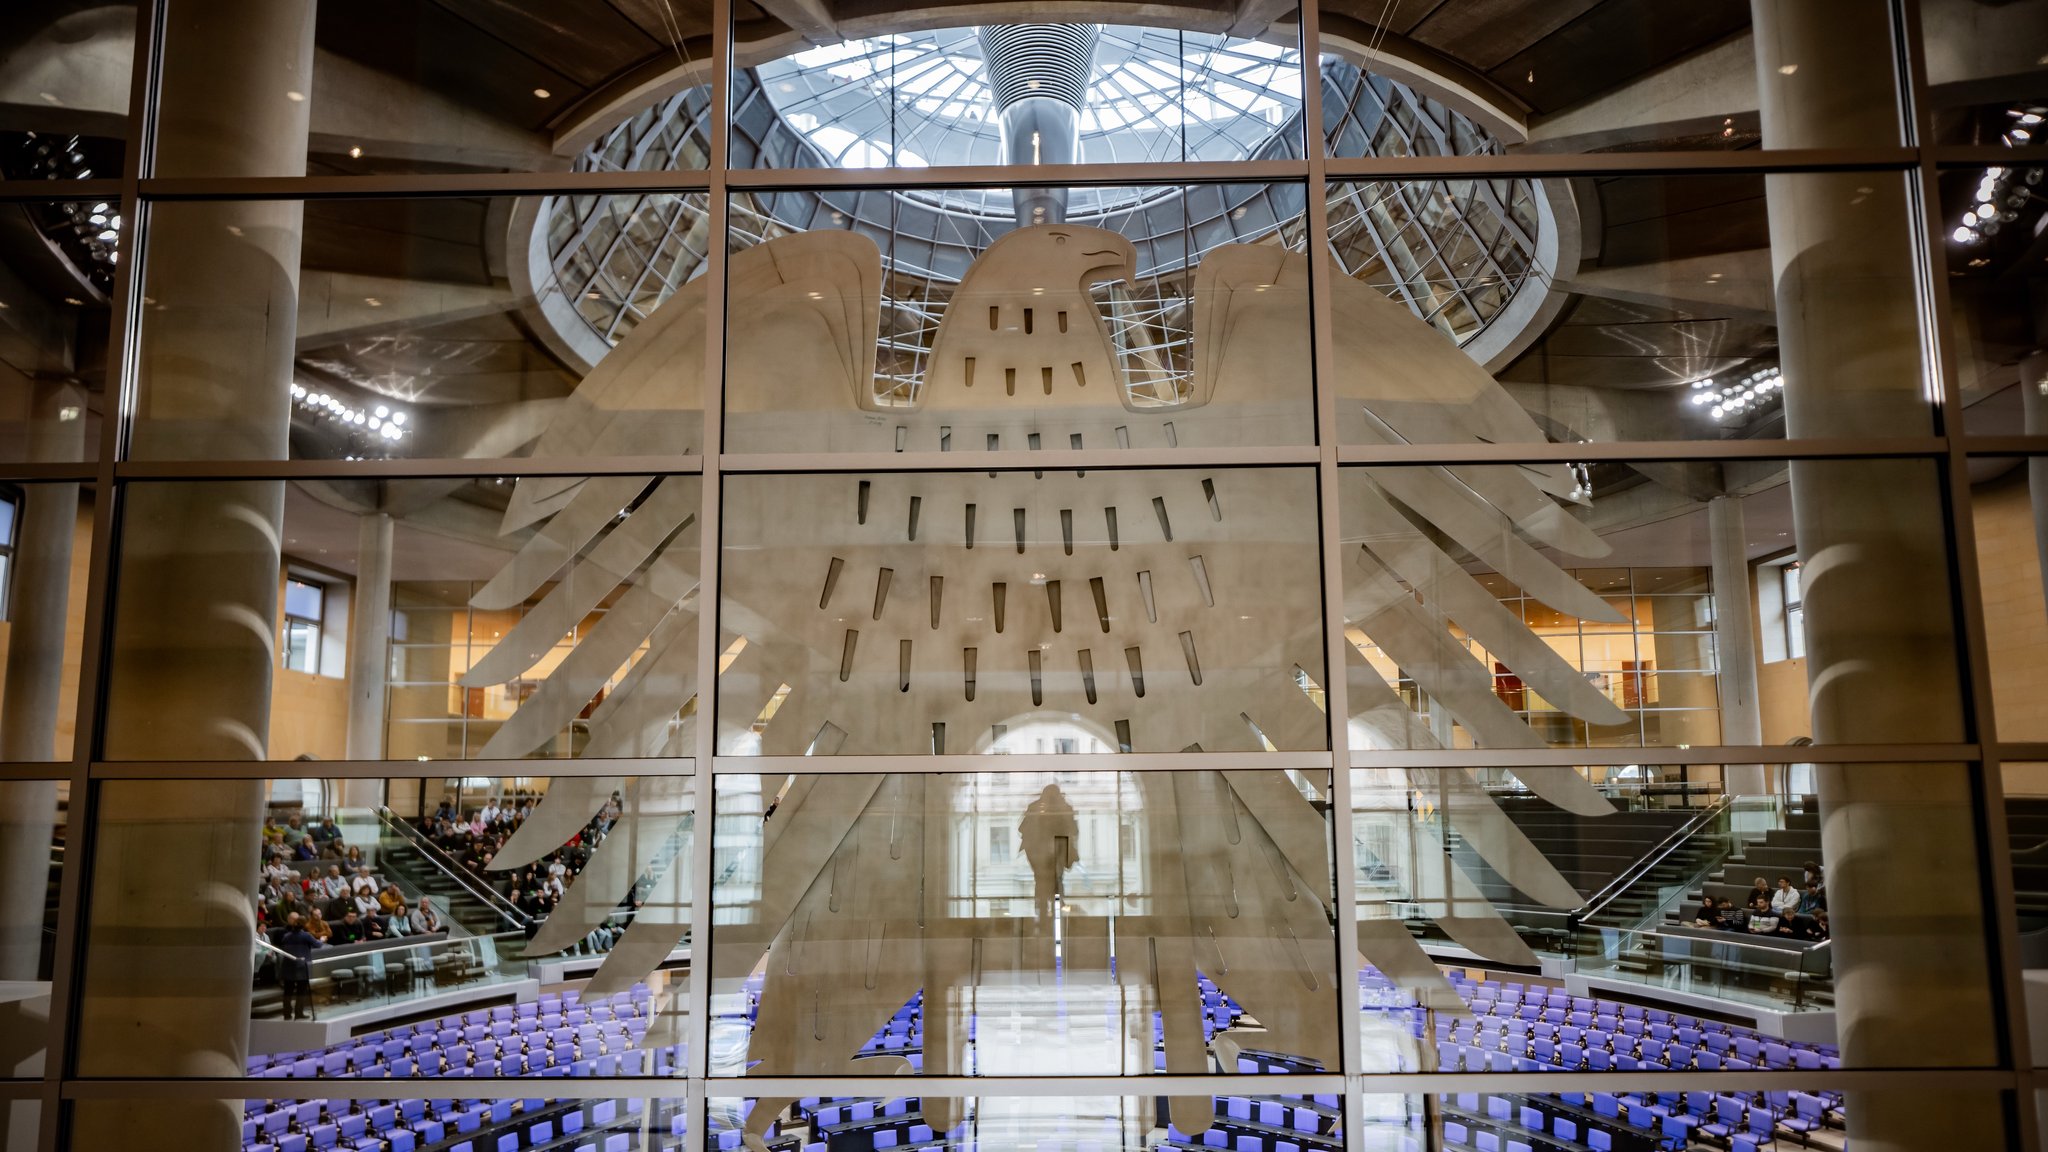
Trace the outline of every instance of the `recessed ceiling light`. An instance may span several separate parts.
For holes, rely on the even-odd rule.
[[[550,98],[551,94],[546,88],[534,88],[533,95],[537,98],[542,99],[546,99]]]

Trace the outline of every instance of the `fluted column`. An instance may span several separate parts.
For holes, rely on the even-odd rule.
[[[237,1076],[245,1067],[252,921],[266,783],[133,781],[104,787],[97,800],[88,946],[78,1024],[79,1071],[88,1076]],[[104,751],[108,758],[250,760],[265,758],[275,651],[283,483],[239,481],[131,485],[123,495],[120,572],[113,606],[117,641],[109,659]],[[289,201],[159,203],[146,220],[148,306],[139,312],[138,388],[130,451],[137,458],[282,459],[287,451],[302,208]],[[168,7],[158,132],[158,176],[303,176],[314,31],[314,0],[209,0]],[[151,1104],[151,1143],[170,1150],[233,1148],[240,1143],[239,1102],[162,1101]],[[134,1117],[126,1108],[79,1108],[74,1118],[74,1147],[116,1147],[132,1142]]]
[[[1982,1065],[1997,1057],[1970,783],[1957,766],[1905,764],[1816,765],[1831,912],[1838,1029],[1845,1065],[1853,1067]],[[1804,460],[1789,466],[1802,579],[1813,730],[1822,744],[1954,742],[1965,737],[1939,470],[1925,461]],[[1928,434],[1909,224],[1913,209],[1902,173],[1772,174],[1766,182],[1788,437],[1868,437]],[[1898,120],[1888,6],[1883,0],[1841,0],[1828,4],[1753,0],[1764,143],[1771,148],[1868,147],[1896,139]],[[1926,1108],[1909,1092],[1853,1092],[1847,1104],[1850,1143],[1862,1150],[2000,1147],[2003,1126],[1996,1107]]]

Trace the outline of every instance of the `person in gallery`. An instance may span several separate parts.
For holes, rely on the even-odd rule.
[[[322,943],[306,929],[299,913],[293,912],[282,927],[271,930],[271,944],[284,954],[277,961],[278,975],[283,995],[283,1013],[286,1020],[312,1019],[312,1007],[309,996],[310,964],[312,954]]]
[[[1078,827],[1073,808],[1056,784],[1048,784],[1028,807],[1019,827],[1020,847],[1033,873],[1035,914],[1042,921],[1052,915],[1055,897],[1061,893],[1064,873],[1079,863],[1076,851]]]

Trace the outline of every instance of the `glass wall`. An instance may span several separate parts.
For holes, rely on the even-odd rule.
[[[2039,6],[1896,0],[1804,5],[1238,3],[1038,6],[790,0],[681,4],[28,3],[0,37],[0,1126],[7,1149],[859,1152],[888,1149],[1564,1152],[2023,1146],[2037,1131],[2026,989],[2043,917],[2045,586],[2048,328],[2042,324]]]

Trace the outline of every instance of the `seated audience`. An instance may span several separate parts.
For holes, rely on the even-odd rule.
[[[424,935],[442,930],[441,919],[427,896],[421,896],[415,905],[408,914],[408,932],[412,935]]]
[[[1808,882],[1805,892],[1802,895],[1796,910],[1799,915],[1809,917],[1813,916],[1827,906],[1824,890],[1817,878]]]
[[[1750,934],[1776,934],[1780,920],[1769,897],[1761,895],[1755,895],[1751,898],[1746,929]]]
[[[343,945],[357,943],[368,938],[368,930],[357,909],[350,908],[340,921],[332,925],[330,943],[334,945]]]
[[[1787,915],[1796,911],[1801,894],[1793,885],[1789,876],[1780,876],[1778,880],[1778,889],[1769,897],[1770,910],[1779,915]]]

